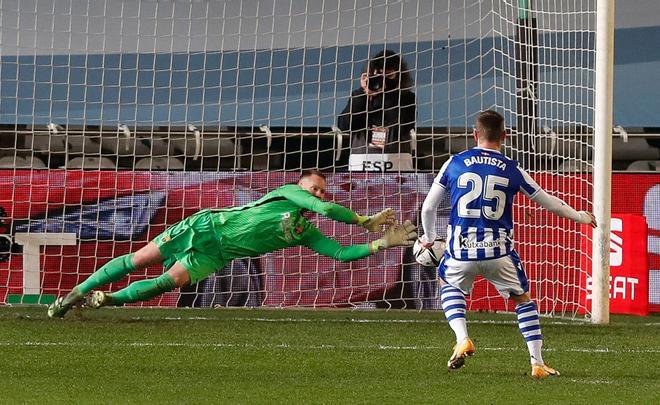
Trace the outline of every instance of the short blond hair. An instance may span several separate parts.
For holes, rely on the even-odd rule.
[[[319,170],[315,169],[307,169],[309,170],[304,170],[301,174],[299,178],[299,180],[303,179],[303,178],[315,175],[323,179],[324,180],[326,180],[326,175],[325,177],[324,173]]]
[[[501,141],[502,135],[505,129],[504,126],[504,119],[502,115],[493,110],[487,110],[480,113],[477,118],[477,130],[479,138],[491,142],[496,142]]]

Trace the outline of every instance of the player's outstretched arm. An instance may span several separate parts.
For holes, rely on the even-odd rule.
[[[544,190],[531,178],[527,172],[520,168],[518,168],[522,177],[522,181],[520,190],[528,197],[546,209],[561,217],[570,219],[576,222],[590,225],[594,227],[598,226],[592,213],[585,211],[577,211],[562,200],[549,194]]]
[[[356,224],[358,221],[358,215],[351,210],[338,204],[321,200],[309,192],[298,186],[289,185],[281,188],[280,196],[285,198],[299,207],[315,212],[334,220],[349,224]]]
[[[357,224],[363,227],[371,232],[375,232],[380,231],[382,225],[394,225],[396,222],[396,218],[394,212],[391,208],[389,208],[370,216],[364,216],[358,215],[358,220]]]
[[[568,218],[576,222],[589,225],[595,228],[597,225],[594,215],[592,213],[585,211],[577,211],[562,200],[549,194],[545,190],[540,189],[530,198],[543,207],[561,217]]]
[[[396,219],[393,210],[389,208],[371,216],[362,216],[347,208],[335,203],[323,201],[300,187],[291,187],[282,193],[285,198],[302,208],[315,212],[334,220],[349,224],[357,224],[373,232],[380,230],[380,225],[391,225],[395,223]]]
[[[344,262],[356,260],[369,256],[371,254],[370,245],[366,243],[357,245],[343,246],[333,239],[329,238],[324,235],[317,229],[309,230],[310,234],[304,244],[309,248],[322,255]]]
[[[387,230],[382,238],[369,243],[361,244],[357,245],[343,246],[333,239],[327,237],[315,228],[309,230],[304,245],[322,255],[344,262],[356,260],[366,257],[381,250],[397,246],[411,246],[417,237],[414,226],[410,221],[406,221],[404,224],[394,225]]]
[[[596,228],[597,226],[597,222],[593,213],[586,211],[578,211],[579,214],[583,217],[584,221],[585,222],[580,222],[582,223],[589,224],[591,227]],[[587,223],[587,219],[588,217],[588,221]]]

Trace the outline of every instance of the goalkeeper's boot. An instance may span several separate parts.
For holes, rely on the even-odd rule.
[[[68,311],[73,308],[80,305],[85,295],[79,291],[77,287],[75,287],[70,293],[63,297],[59,297],[52,303],[48,307],[47,313],[49,318],[54,318],[56,317],[63,318]]]
[[[58,297],[54,302],[49,305],[47,310],[47,314],[49,318],[63,318],[66,313],[73,307],[73,304],[63,304],[64,297]]]
[[[110,304],[111,300],[111,295],[102,291],[94,291],[91,296],[89,300],[89,306],[97,309]]]
[[[559,376],[560,374],[558,371],[546,365],[532,364],[532,370],[531,374],[533,378],[540,380],[546,378],[550,376]]]
[[[449,370],[455,370],[460,368],[464,366],[466,357],[471,356],[475,353],[475,346],[470,338],[466,337],[462,341],[457,343],[454,347],[453,353],[449,360],[447,364]]]

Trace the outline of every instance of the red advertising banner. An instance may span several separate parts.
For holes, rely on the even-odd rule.
[[[612,183],[612,215],[625,214],[633,214],[643,216],[648,226],[647,251],[649,278],[648,290],[649,298],[649,312],[660,312],[660,174],[626,174],[613,174]]]
[[[0,230],[12,244],[5,246],[4,260],[0,260],[0,304],[17,300],[24,302],[46,295],[52,298],[67,292],[112,258],[137,250],[171,225],[203,208],[219,208],[243,205],[256,200],[273,188],[298,181],[298,173],[164,172],[63,171],[0,170],[0,206],[4,212],[5,231]],[[237,275],[237,267],[222,269],[213,278],[218,285],[204,284],[185,294],[214,294],[222,288],[221,294],[255,293],[255,299],[245,305],[290,306],[349,306],[371,301],[383,303],[389,294],[398,294],[398,301],[403,301],[403,293],[396,291],[403,278],[403,249],[396,249],[350,263],[343,263],[318,255],[304,247],[295,247],[247,260],[240,268],[247,273]],[[327,198],[359,212],[376,212],[388,207],[394,208],[400,220],[415,219],[431,180],[422,182],[428,175],[381,176],[345,173],[330,177]],[[323,233],[334,238],[343,245],[364,243],[375,238],[360,228],[312,216],[312,220]],[[125,287],[127,283],[161,274],[163,266],[153,266],[145,271],[134,273],[108,287],[112,291]],[[178,293],[169,293],[146,304],[173,307],[181,301]],[[233,291],[245,278],[246,290]],[[423,288],[409,288],[417,292]]]
[[[647,248],[647,242],[648,234],[646,220],[642,215],[620,214],[611,217],[610,248],[610,276],[609,281],[610,313],[621,314],[649,315],[649,274]],[[583,260],[586,290],[582,298],[586,308],[591,308],[592,302],[591,292],[593,283],[591,261]],[[587,257],[591,257],[592,247],[591,237],[592,229],[584,229],[590,236],[583,239],[583,249],[588,253]]]
[[[201,209],[242,205],[254,201],[271,189],[297,180],[297,173],[164,172],[32,170],[0,170],[0,303],[27,302],[26,296],[52,297],[65,293],[113,257],[137,250],[169,226]],[[420,268],[405,249],[395,249],[352,263],[340,263],[299,246],[241,262],[224,269],[191,290],[168,294],[147,304],[164,306],[186,305],[349,306],[373,302],[375,306],[438,309],[435,269]],[[586,281],[580,266],[587,254],[582,248],[583,233],[577,224],[546,212],[520,196],[514,212],[516,246],[530,280],[532,297],[537,300],[542,311],[577,312]],[[415,220],[435,174],[401,174],[338,173],[328,177],[328,199],[363,213],[371,213],[391,206],[398,214],[399,220]],[[660,309],[660,175],[614,174],[612,213],[642,215],[648,224],[649,303],[651,312]],[[541,174],[534,178],[544,188],[578,209],[590,209],[590,179]],[[363,243],[373,237],[360,229],[313,216],[313,220],[325,234],[344,244]],[[487,282],[477,281],[470,302],[470,310],[512,310],[511,304],[504,301]],[[122,288],[129,282],[162,274],[162,267],[155,266],[111,285],[110,290]],[[446,227],[448,210],[440,210],[438,218],[438,229]],[[56,241],[47,234],[66,235]],[[634,294],[642,294],[639,279]],[[618,292],[623,286],[616,284]]]

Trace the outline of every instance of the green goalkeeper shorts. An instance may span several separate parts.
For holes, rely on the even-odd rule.
[[[226,263],[221,256],[219,243],[215,233],[211,211],[203,210],[175,224],[152,240],[159,247],[165,268],[169,269],[177,261],[182,264],[189,274],[192,285],[206,278],[211,274],[225,267]]]

